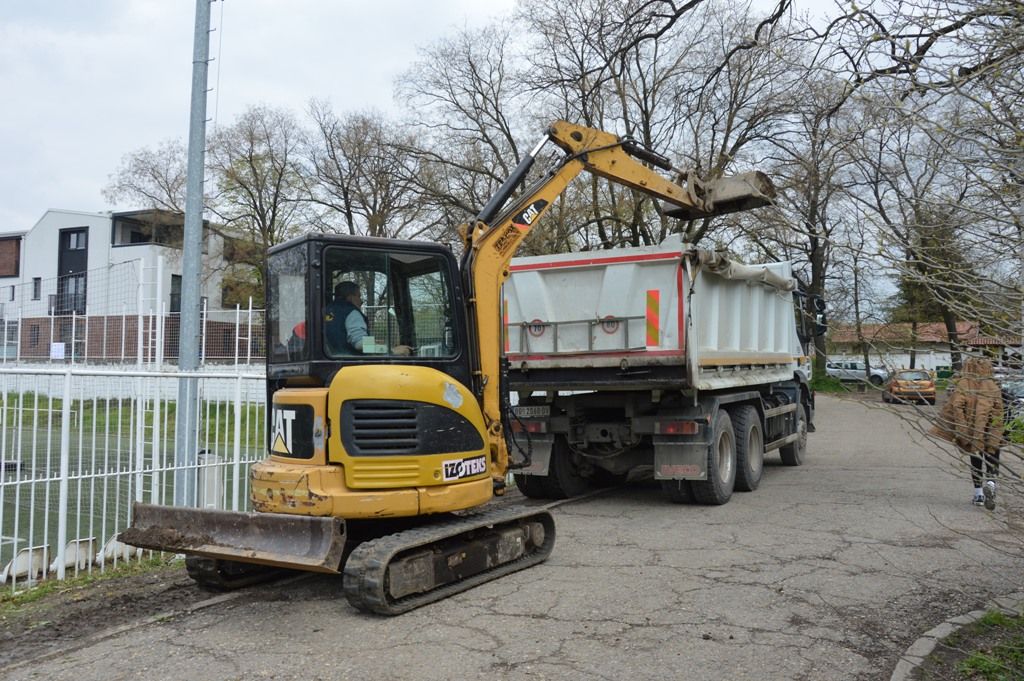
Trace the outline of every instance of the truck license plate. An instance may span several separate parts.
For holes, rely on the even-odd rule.
[[[550,414],[550,406],[546,405],[542,405],[538,406],[517,406],[512,408],[516,416],[520,418],[535,418],[548,417]]]

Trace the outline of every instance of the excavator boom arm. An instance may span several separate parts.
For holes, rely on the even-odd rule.
[[[769,205],[776,191],[764,173],[756,172],[704,182],[691,173],[681,173],[681,182],[671,181],[641,161],[665,170],[673,169],[668,160],[629,139],[623,139],[607,132],[558,120],[550,126],[544,139],[525,157],[472,224],[465,228],[464,276],[471,327],[477,335],[475,365],[478,369],[475,379],[492,448],[492,475],[496,482],[503,481],[509,466],[508,450],[502,424],[500,374],[503,338],[501,288],[507,278],[512,257],[538,220],[574,178],[585,171],[652,196],[666,203],[666,214],[683,219],[698,219]],[[519,195],[507,208],[502,208],[527,175],[542,147],[550,140],[566,153],[553,168]]]

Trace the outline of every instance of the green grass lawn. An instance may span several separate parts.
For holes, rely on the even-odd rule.
[[[73,438],[80,434],[129,433],[136,417],[136,404],[133,399],[92,399],[72,400],[70,407]],[[6,420],[8,431],[16,426],[20,415],[22,428],[52,429],[59,431],[63,410],[63,399],[30,393],[8,394],[6,402],[0,401],[0,413]],[[232,404],[220,401],[202,401],[199,408],[200,440],[210,433],[226,434],[233,440],[236,414]],[[265,407],[261,404],[245,404],[241,410],[241,423],[242,447],[263,447]],[[159,404],[161,431],[173,434],[176,423],[176,400],[161,400]],[[154,400],[145,400],[144,405],[144,427],[151,432],[155,422]]]
[[[1019,681],[1024,678],[1024,616],[1013,617],[997,611],[990,611],[973,624],[947,639],[947,643],[963,648],[967,656],[957,664],[957,670],[967,679],[982,681]]]

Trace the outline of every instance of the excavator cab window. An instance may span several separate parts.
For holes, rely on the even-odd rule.
[[[331,359],[346,359],[372,355],[392,357],[414,356],[447,358],[457,355],[450,319],[452,293],[447,260],[435,254],[407,251],[387,252],[375,249],[330,246],[324,249],[322,329],[324,354]]]
[[[307,282],[308,263],[306,248],[287,249],[272,255],[268,261],[268,301],[267,322],[272,361],[276,363],[309,360],[309,347],[307,329]]]

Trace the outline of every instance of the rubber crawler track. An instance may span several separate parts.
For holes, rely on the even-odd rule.
[[[386,615],[396,615],[467,590],[478,585],[542,562],[551,554],[555,539],[554,519],[547,509],[535,507],[512,507],[479,512],[439,524],[409,530],[364,542],[354,549],[344,568],[343,583],[345,595],[351,605],[362,611]],[[387,569],[393,559],[400,553],[437,542],[453,538],[475,529],[522,523],[531,521],[542,522],[546,536],[540,546],[516,560],[499,565],[456,582],[442,585],[424,593],[410,595],[395,601],[387,593]]]

